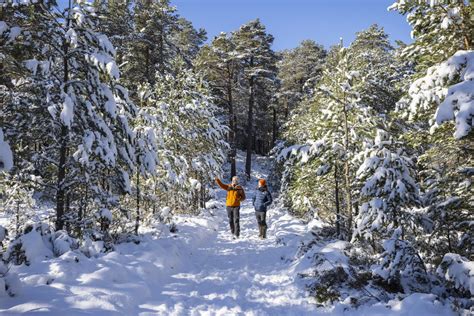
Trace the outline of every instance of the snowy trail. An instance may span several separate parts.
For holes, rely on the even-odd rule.
[[[233,240],[229,230],[227,216],[224,207],[212,210],[217,224],[215,236],[189,253],[188,259],[192,264],[172,275],[160,289],[159,296],[142,305],[154,312],[185,314],[227,315],[232,314],[261,315],[296,315],[315,314],[315,305],[306,296],[303,290],[295,284],[293,267],[287,257],[293,255],[295,251],[294,245],[288,246],[276,241],[292,236],[304,234],[307,228],[298,221],[276,210],[269,210],[267,221],[269,225],[267,240],[259,240],[257,225],[251,201],[254,191],[252,187],[258,178],[267,176],[265,169],[254,162],[256,172],[246,188],[247,200],[242,204],[240,213],[241,235],[239,239]],[[219,193],[221,202],[225,200],[225,190]],[[193,235],[186,237],[192,239]],[[188,230],[192,234],[194,230]]]
[[[0,315],[26,314],[71,315],[272,315],[314,315],[316,306],[306,296],[302,287],[296,286],[294,278],[294,267],[289,259],[293,257],[297,248],[296,239],[307,231],[307,226],[278,210],[270,209],[268,220],[268,239],[262,241],[258,237],[257,225],[251,202],[253,187],[258,177],[265,176],[265,168],[255,163],[256,173],[246,189],[248,198],[241,207],[241,239],[233,240],[229,231],[227,216],[224,205],[225,191],[219,191],[219,207],[212,209],[208,217],[177,216],[179,233],[175,234],[165,233],[158,237],[146,232],[139,246],[132,243],[117,245],[116,251],[93,258],[88,258],[76,252],[69,252],[57,258],[37,260],[29,266],[15,266],[11,269],[20,275],[22,289],[19,295],[13,298],[0,297]]]
[[[265,159],[258,157],[254,163],[254,177],[246,187],[248,197],[241,207],[241,239],[233,240],[228,227],[228,222],[224,204],[226,191],[218,191],[218,200],[211,203],[216,207],[198,217],[182,215],[175,217],[179,233],[173,234],[164,229],[158,235],[159,229],[144,230],[141,244],[127,243],[117,245],[115,251],[89,258],[78,251],[70,251],[57,258],[45,258],[44,254],[51,252],[39,243],[31,265],[12,266],[10,270],[20,278],[18,295],[14,297],[0,297],[0,315],[116,315],[306,315],[455,315],[448,307],[440,305],[433,294],[413,294],[402,301],[396,300],[353,309],[348,301],[325,307],[317,307],[313,298],[309,297],[305,290],[305,280],[299,277],[298,273],[311,274],[314,270],[313,254],[322,253],[333,261],[345,262],[347,258],[342,253],[346,242],[335,240],[320,244],[304,255],[297,253],[302,241],[307,244],[313,240],[310,225],[305,224],[278,208],[270,208],[267,219],[268,237],[265,241],[258,238],[257,225],[251,202],[257,177],[266,177]]]
[[[218,209],[220,222],[215,240],[208,244],[200,247],[190,254],[188,258],[193,264],[190,269],[184,269],[173,275],[161,289],[159,297],[145,304],[149,308],[158,307],[155,311],[177,311],[221,313],[242,313],[258,315],[285,314],[292,314],[299,315],[307,313],[314,309],[300,289],[295,285],[292,276],[291,267],[285,259],[289,250],[284,246],[276,245],[275,226],[270,226],[268,239],[263,241],[257,238],[258,234],[253,210],[249,202],[245,202],[241,210],[241,238],[237,240],[232,240],[227,225],[223,210]],[[294,226],[295,232],[303,227]]]

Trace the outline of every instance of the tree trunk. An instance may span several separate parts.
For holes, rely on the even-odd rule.
[[[247,131],[247,141],[246,164],[246,169],[245,169],[247,180],[250,180],[251,170],[251,156],[252,152],[253,134],[253,118],[254,96],[254,77],[252,74],[249,80],[250,97],[249,98],[248,110]],[[250,68],[254,67],[253,66],[253,57],[250,63]]]
[[[463,34],[463,38],[465,51],[466,50],[470,50],[474,47],[470,47],[472,46],[472,36],[473,36],[471,28],[466,25],[465,21],[469,21],[470,19],[472,22],[472,11],[471,14],[471,18],[467,15],[462,14],[462,16],[461,23],[459,28],[460,28]],[[462,10],[463,13],[467,13],[471,10]],[[472,6],[472,0],[470,5]]]
[[[277,114],[276,107],[273,107],[273,123],[272,138],[272,142],[273,146],[275,145],[277,137]]]
[[[345,94],[344,97],[343,109],[344,123],[344,146],[346,157],[345,156],[344,167],[345,191],[346,207],[347,219],[348,217],[347,226],[347,232],[348,236],[352,236],[352,201],[350,181],[350,171],[349,160],[347,156],[349,152],[349,138],[348,117],[347,108]]]
[[[159,32],[160,32],[158,43],[159,41],[158,54],[158,59],[159,57],[158,64],[158,69],[161,74],[164,74],[165,72],[165,67],[164,62],[165,64],[164,49],[164,41],[165,43],[164,33],[165,27],[164,22],[165,24],[164,20],[160,26]]]
[[[19,236],[20,234],[20,204],[19,200],[16,201],[17,206],[16,213],[16,236]]]
[[[232,88],[232,73],[230,69],[230,65],[227,66],[228,70],[227,95],[228,95],[229,117],[229,125],[230,129],[229,134],[229,139],[230,149],[229,158],[231,166],[231,178],[236,176],[236,146],[235,142],[236,128],[236,117],[234,111],[233,99]]]
[[[347,226],[347,230],[348,236],[352,235],[352,216],[353,218],[352,209],[352,203],[351,199],[352,199],[350,183],[350,173],[349,162],[345,160],[344,169],[345,184],[346,190],[345,194],[346,200],[346,211],[348,219]]]
[[[148,83],[152,83],[152,80],[150,72],[150,51],[149,47],[147,47],[145,53],[145,75],[148,81]]]
[[[204,180],[204,179],[202,175],[200,177],[201,188],[200,186],[200,206],[201,208],[205,208],[206,196],[206,190],[204,184],[203,186]]]
[[[88,189],[87,182],[84,186],[84,195],[81,195],[81,200],[80,205],[78,211],[78,219],[75,227],[74,228],[77,236],[82,237],[82,222],[85,212],[86,214],[87,209]]]
[[[63,125],[61,128],[61,137],[60,156],[57,174],[57,182],[56,205],[56,230],[60,230],[63,229],[64,222],[64,218],[65,194],[64,182],[66,175],[66,146],[67,128]]]
[[[449,252],[453,252],[454,251],[452,245],[451,236],[451,232],[450,225],[446,225],[447,227],[446,231],[447,235],[448,246],[448,250]]]
[[[57,173],[57,181],[56,204],[56,230],[63,230],[64,224],[65,190],[64,183],[66,176],[67,145],[68,128],[61,122],[60,142],[59,157],[59,161]],[[64,51],[63,63],[64,77],[64,93],[67,93],[66,89],[66,83],[68,82],[69,78],[68,51],[68,44],[65,39],[63,43]],[[69,14],[71,14],[72,2],[69,0],[69,6],[67,22],[69,28],[70,22]]]
[[[469,50],[470,48],[470,41],[468,37],[466,36],[468,35],[464,35],[464,43],[466,50]]]
[[[65,195],[65,209],[64,213],[66,217],[71,215],[70,211],[71,199],[71,190],[68,190]],[[71,233],[71,229],[70,227],[71,225],[70,220],[65,223],[66,228],[65,228],[68,233]]]
[[[138,232],[140,220],[140,190],[139,186],[140,184],[139,179],[140,181],[139,174],[140,174],[138,169],[137,168],[136,183],[136,191],[137,189],[136,198],[136,204],[137,208],[136,213],[135,234],[136,235],[138,235]]]
[[[341,235],[339,234],[341,233],[340,228],[340,223],[341,219],[340,214],[339,195],[339,188],[338,171],[337,164],[335,164],[334,166],[334,170],[335,190],[335,197],[336,217],[336,233],[338,238],[340,238]]]

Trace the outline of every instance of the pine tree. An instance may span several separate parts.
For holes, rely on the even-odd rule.
[[[301,212],[306,209],[305,203],[295,203],[305,195],[312,205],[318,205],[320,215],[324,220],[333,217],[334,205],[336,209],[336,222],[339,237],[347,232],[346,228],[350,212],[343,214],[342,207],[348,208],[347,199],[343,194],[348,192],[347,181],[351,182],[348,173],[344,178],[344,173],[347,169],[352,151],[348,153],[349,145],[348,140],[357,135],[357,132],[364,134],[370,133],[371,121],[367,119],[362,106],[354,104],[358,102],[358,95],[352,88],[351,84],[356,78],[357,72],[352,73],[347,66],[347,51],[335,46],[329,53],[326,61],[325,70],[312,100],[305,101],[300,105],[301,109],[294,111],[290,119],[285,135],[292,142],[297,142],[301,145],[301,139],[312,148],[312,144],[317,144],[317,150],[310,150],[302,153],[300,160],[304,163],[292,177],[289,193],[294,201],[290,204],[302,206]],[[347,121],[347,128],[349,123],[354,133],[348,133],[345,138],[344,119],[349,119],[348,112],[342,111],[351,107],[351,122]],[[325,192],[334,192],[330,200],[326,199]],[[302,176],[312,171],[314,177]],[[340,233],[339,229],[341,223],[343,229]],[[311,191],[304,190],[311,187]]]
[[[305,40],[300,43],[299,46],[291,50],[286,50],[280,53],[280,60],[277,65],[278,67],[278,77],[281,81],[281,87],[278,92],[279,96],[279,101],[284,109],[284,116],[287,120],[289,114],[304,97],[308,98],[312,96],[314,87],[320,79],[324,62],[326,55],[326,51],[322,46],[311,40]]]
[[[132,7],[133,1],[131,0],[96,0],[94,3],[94,7],[96,8],[100,23],[98,25],[99,31],[107,36],[114,47],[116,51],[116,61],[120,68],[133,60],[126,59],[126,56],[134,39],[134,19]]]
[[[228,142],[230,146],[230,150],[228,154],[231,166],[231,177],[236,176],[236,154],[237,148],[236,139],[238,122],[236,113],[237,111],[236,96],[239,92],[235,90],[239,89],[238,80],[238,75],[241,71],[241,67],[235,51],[235,44],[227,33],[222,33],[214,39],[211,44],[202,48],[196,61],[196,66],[198,71],[202,72],[204,77],[208,82],[215,96],[216,104],[220,105],[228,110],[227,116],[229,129]]]
[[[81,217],[81,211],[70,212],[72,208],[83,209],[87,201],[80,202],[84,189],[89,200],[93,199],[102,207],[108,207],[114,204],[112,195],[123,192],[123,185],[127,172],[121,172],[133,169],[133,134],[129,126],[129,119],[134,115],[135,109],[128,99],[128,92],[118,84],[119,72],[114,60],[115,50],[105,35],[98,32],[94,9],[88,4],[82,1],[72,2],[62,12],[55,6],[38,5],[42,14],[35,15],[35,29],[26,33],[32,44],[28,46],[29,59],[24,62],[23,79],[34,92],[25,91],[25,95],[32,94],[32,106],[26,107],[25,102],[17,97],[9,98],[4,110],[7,117],[19,119],[16,113],[22,115],[20,126],[11,128],[15,143],[33,145],[27,151],[37,150],[37,155],[29,155],[28,161],[34,165],[34,172],[42,175],[44,188],[55,189],[56,215],[56,229],[63,229],[67,216]],[[24,124],[28,124],[31,132],[38,131],[39,142],[35,144],[32,136]],[[26,157],[20,152],[19,158]],[[33,118],[28,123],[27,117]]]
[[[158,140],[158,146],[156,150],[158,157],[155,175],[152,186],[155,190],[157,204],[154,210],[169,207],[175,212],[195,212],[203,206],[207,197],[206,184],[211,182],[214,176],[218,175],[227,147],[224,135],[229,131],[216,116],[217,108],[211,102],[209,90],[199,76],[186,69],[184,61],[177,60],[173,65],[176,76],[157,74],[157,80],[154,86],[144,85],[140,88],[142,98],[141,107],[146,113],[147,123]]]
[[[153,84],[155,79],[155,72],[157,71],[163,74],[169,70],[168,63],[174,55],[170,42],[171,33],[176,30],[178,17],[175,8],[171,6],[169,0],[153,0],[151,1],[137,1],[134,11],[136,32],[131,49],[127,58],[130,62],[125,68],[124,71],[131,80],[138,79],[135,84],[144,76],[148,82]]]
[[[310,151],[307,155],[302,155],[306,163],[298,164],[294,174],[287,177],[289,181],[288,200],[290,205],[301,205],[300,212],[306,208],[302,202],[295,203],[304,196],[314,205],[318,205],[320,216],[325,219],[332,218],[336,212],[336,226],[342,224],[342,235],[350,238],[352,227],[352,214],[357,211],[358,205],[357,191],[358,185],[355,175],[358,166],[355,158],[373,136],[376,127],[382,125],[400,92],[396,84],[398,70],[393,51],[383,30],[376,26],[372,26],[368,30],[357,33],[356,39],[348,48],[334,47],[328,52],[323,70],[323,74],[315,88],[315,93],[312,99],[303,101],[290,115],[290,119],[286,126],[285,137],[291,144],[305,144],[310,147],[316,143],[323,143],[321,150]],[[317,177],[303,176],[315,171]],[[327,200],[327,192],[331,192],[331,198]],[[306,188],[313,188],[308,193]]]
[[[384,130],[378,129],[374,144],[361,154],[365,159],[358,169],[356,174],[362,185],[360,192],[362,205],[356,218],[356,227],[353,234],[352,239],[359,237],[371,240],[378,236],[389,238],[395,228],[401,227],[405,232],[412,228],[417,219],[411,212],[410,208],[420,205],[419,188],[415,180],[416,176],[412,160],[407,156],[400,143],[395,142],[391,136]]]
[[[245,170],[247,178],[250,179],[251,169],[251,157],[255,132],[254,127],[254,114],[256,104],[259,105],[257,98],[257,88],[262,86],[264,81],[271,81],[275,80],[276,74],[276,56],[271,47],[274,37],[267,33],[265,28],[258,19],[241,26],[240,29],[232,34],[232,38],[235,44],[235,51],[244,70],[245,84],[248,88],[248,105],[246,131],[246,168]]]
[[[192,23],[184,18],[180,17],[177,21],[177,31],[172,34],[171,42],[175,45],[176,55],[183,59],[187,66],[191,69],[194,65],[194,61],[198,54],[202,45],[207,39],[207,34],[205,30],[201,28],[199,29],[195,29]]]
[[[457,272],[455,277],[449,273],[450,266],[459,271],[458,263],[463,261],[460,255],[468,255],[472,240],[468,223],[472,207],[472,189],[470,185],[472,174],[472,125],[470,112],[472,107],[468,101],[472,98],[470,77],[471,51],[473,46],[472,29],[472,5],[464,1],[430,1],[397,1],[391,8],[408,15],[408,21],[412,25],[415,41],[403,49],[402,56],[409,58],[415,62],[417,71],[413,76],[416,80],[407,88],[407,95],[397,103],[397,112],[408,122],[403,123],[403,138],[413,147],[412,151],[418,155],[418,164],[422,193],[421,200],[423,204],[421,226],[425,230],[415,235],[415,240],[425,260],[432,265],[437,265],[442,262],[438,270],[445,273],[448,283],[455,279],[455,287],[462,289],[462,273]],[[409,83],[412,79],[403,81]]]
[[[420,242],[426,252],[425,256],[434,262],[439,262],[446,252],[466,254],[472,241],[467,223],[470,217],[472,189],[469,184],[472,177],[471,167],[474,149],[472,145],[472,114],[473,108],[471,100],[473,96],[472,79],[472,67],[474,56],[472,51],[460,51],[447,60],[437,65],[430,67],[423,76],[412,83],[406,96],[397,103],[397,110],[403,118],[408,119],[408,133],[404,136],[418,152],[420,172],[424,194],[424,205],[429,209],[427,214],[429,223],[425,224],[425,228],[430,237],[420,237]]]
[[[388,9],[400,12],[400,14],[407,15],[407,20],[412,28],[412,35],[414,42],[406,47],[404,51],[404,57],[409,58],[415,61],[420,72],[427,68],[445,60],[459,50],[470,50],[474,49],[474,37],[472,33],[473,25],[472,15],[474,10],[472,4],[462,0],[453,0],[445,1],[433,0],[429,1],[425,0],[421,1],[411,0],[396,0]]]
[[[336,201],[336,205],[341,205],[345,207],[343,228],[346,234],[351,234],[352,226],[354,178],[354,171],[353,159],[367,137],[371,135],[373,127],[377,125],[377,117],[371,107],[363,102],[358,91],[360,82],[362,82],[367,78],[361,78],[361,68],[351,68],[352,63],[348,62],[356,58],[357,52],[347,49],[336,48],[328,58],[327,71],[321,80],[312,106],[318,115],[312,121],[312,128],[308,130],[310,139],[323,140],[328,151],[322,157],[323,166],[329,163],[333,170],[334,176],[325,171],[321,174],[327,177],[331,176],[339,189],[334,192],[343,202]]]
[[[399,100],[402,95],[402,91],[397,87],[396,83],[400,78],[400,74],[404,67],[397,62],[395,52],[384,29],[375,24],[367,29],[356,33],[356,38],[350,46],[351,56],[351,67],[359,70],[362,79],[355,88],[361,97],[361,103],[369,106],[377,112],[386,114],[393,110],[395,103]]]

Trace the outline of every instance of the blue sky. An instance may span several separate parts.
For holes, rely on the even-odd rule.
[[[171,0],[172,4],[176,6],[180,15],[193,22],[195,27],[207,29],[209,39],[211,39],[222,31],[227,32],[233,31],[246,22],[258,17],[267,28],[267,31],[275,37],[273,49],[278,50],[296,47],[303,39],[312,39],[326,47],[339,42],[339,38],[343,37],[345,46],[355,38],[355,33],[364,29],[375,23],[381,25],[390,36],[392,41],[398,39],[408,43],[410,39],[410,28],[405,18],[396,12],[387,12],[387,7],[394,2],[390,0]]]

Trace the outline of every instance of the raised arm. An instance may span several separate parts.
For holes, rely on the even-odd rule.
[[[229,186],[221,182],[223,181],[219,180],[221,179],[215,178],[216,182],[219,186],[220,187],[225,190],[228,191],[229,187]]]

